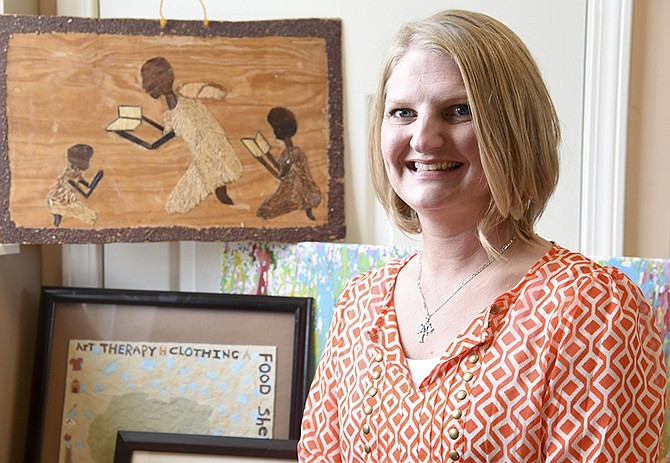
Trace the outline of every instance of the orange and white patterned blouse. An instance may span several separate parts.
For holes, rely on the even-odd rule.
[[[459,461],[478,463],[559,462],[656,463],[662,429],[666,380],[660,339],[651,310],[638,287],[616,268],[604,268],[582,256],[554,244],[513,289],[504,293],[483,310],[444,352],[440,361],[415,391],[400,342],[393,295],[397,274],[410,258],[393,261],[384,267],[353,278],[340,296],[327,341],[307,400],[298,450],[301,463],[374,462],[394,463]]]

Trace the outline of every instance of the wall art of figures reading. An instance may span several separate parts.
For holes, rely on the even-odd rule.
[[[344,206],[341,49],[341,22],[336,19],[307,19],[237,22],[169,21],[165,27],[155,20],[99,19],[5,15],[0,17],[0,233],[3,242],[40,243],[87,243],[192,240],[208,241],[254,239],[286,242],[339,240],[344,237]]]

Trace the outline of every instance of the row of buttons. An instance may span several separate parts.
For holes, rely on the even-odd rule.
[[[449,437],[453,440],[457,440],[460,435],[460,431],[455,427],[451,427],[448,432]],[[461,408],[455,408],[452,412],[452,418],[458,420],[462,418],[463,414]],[[456,450],[451,450],[449,453],[449,458],[453,461],[458,461],[460,458],[460,453]],[[463,400],[468,397],[468,393],[465,389],[461,389],[456,394],[456,399]],[[468,371],[463,374],[463,380],[467,383],[471,381],[474,377],[474,373]],[[479,357],[477,354],[473,354],[468,357],[468,362],[474,365],[479,362]]]
[[[378,394],[378,390],[375,386],[371,386],[366,393],[368,397],[374,397]],[[377,368],[372,370],[372,378],[376,381],[381,377],[382,373],[381,369]],[[368,404],[364,406],[363,411],[366,417],[372,413],[373,409],[372,405]],[[371,430],[369,423],[364,423],[362,427],[362,431],[364,435],[368,436]],[[383,360],[383,356],[381,353],[377,353],[373,360],[375,363],[379,363]],[[363,447],[364,452],[368,455],[371,451],[370,443],[366,442]]]

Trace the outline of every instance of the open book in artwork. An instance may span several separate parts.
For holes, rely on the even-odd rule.
[[[271,151],[271,147],[267,140],[261,132],[257,131],[255,138],[242,138],[241,140],[244,145],[247,149],[253,156],[257,158],[261,158],[265,155]]]
[[[142,122],[142,107],[134,105],[118,105],[117,109],[118,113],[118,117],[106,126],[106,131],[117,131],[124,130],[131,131],[137,128]]]

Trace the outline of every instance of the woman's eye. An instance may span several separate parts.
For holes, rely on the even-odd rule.
[[[472,115],[471,110],[469,105],[465,104],[459,104],[461,105],[456,105],[453,109],[453,113],[458,116],[470,116]]]
[[[390,115],[394,118],[401,119],[408,118],[413,116],[413,112],[410,110],[405,108],[401,108],[399,109],[394,109],[390,111]]]

